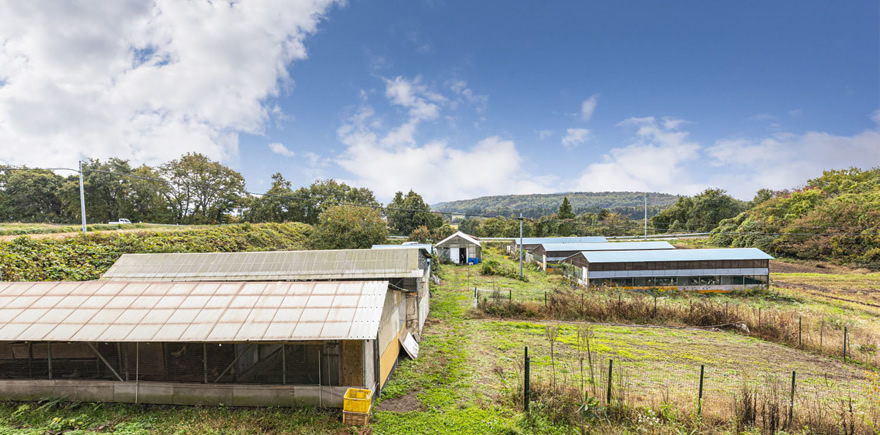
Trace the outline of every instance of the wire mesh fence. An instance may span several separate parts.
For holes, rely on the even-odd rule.
[[[647,410],[646,416],[657,415],[652,413],[665,412],[685,418],[700,419],[707,417],[717,421],[734,421],[740,427],[756,426],[769,434],[785,428],[810,426],[817,429],[817,433],[825,433],[824,428],[832,428],[828,433],[857,433],[880,424],[880,396],[876,391],[880,386],[880,380],[876,373],[865,379],[844,379],[828,374],[817,379],[814,375],[804,377],[796,371],[787,371],[766,367],[759,370],[753,367],[745,367],[737,373],[731,373],[729,369],[704,364],[680,365],[678,369],[664,373],[646,372],[643,364],[601,354],[590,348],[589,332],[578,336],[577,341],[582,347],[553,347],[552,331],[547,334],[551,349],[540,352],[526,348],[525,357],[515,364],[515,382],[510,397],[528,410],[530,402],[542,402],[544,409],[555,407],[573,412],[572,403],[578,406],[574,420],[583,419],[593,409],[616,407]]]
[[[678,292],[642,292],[608,288],[568,288],[548,290],[517,290],[501,287],[487,289],[473,288],[473,306],[495,315],[520,315],[527,311],[530,317],[552,320],[601,322],[606,323],[671,325],[727,330],[873,367],[880,367],[880,331],[857,324],[850,324],[833,315],[826,315],[789,309],[769,308],[751,305],[744,301],[710,298]],[[508,310],[514,303],[525,304]]]
[[[335,342],[295,343],[163,343],[69,343],[19,342],[15,343],[0,343],[0,379],[46,379],[171,382],[215,384],[256,384],[341,386],[341,345]]]

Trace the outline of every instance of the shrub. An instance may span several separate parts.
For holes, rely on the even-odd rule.
[[[13,281],[34,281],[63,280],[74,281],[98,279],[123,253],[203,252],[222,252],[296,250],[306,249],[311,226],[299,223],[273,224],[232,225],[185,231],[157,233],[100,233],[73,237],[61,240],[35,239],[23,236],[8,242],[0,242],[0,280]]]

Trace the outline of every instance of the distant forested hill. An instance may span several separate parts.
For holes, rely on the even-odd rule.
[[[471,215],[516,216],[521,212],[525,217],[536,218],[556,213],[564,197],[568,197],[573,210],[577,214],[589,212],[598,212],[604,208],[633,218],[641,217],[644,212],[643,207],[644,193],[638,192],[570,192],[568,193],[491,196],[439,203],[431,206],[433,210]],[[679,198],[675,195],[656,193],[648,193],[649,217],[668,207]]]

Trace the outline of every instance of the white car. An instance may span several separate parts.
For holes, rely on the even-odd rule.
[[[131,224],[131,221],[127,219],[123,218],[122,218],[115,222],[110,222],[107,224],[117,224],[122,225],[127,224]]]

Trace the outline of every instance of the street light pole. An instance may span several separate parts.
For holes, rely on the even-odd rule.
[[[647,197],[648,193],[646,192],[645,191],[644,198],[644,237],[646,241],[647,239]]]
[[[79,161],[79,180],[80,200],[81,210],[82,230],[83,234],[87,234],[86,221],[86,214],[84,198],[84,185],[83,176],[82,161]]]

